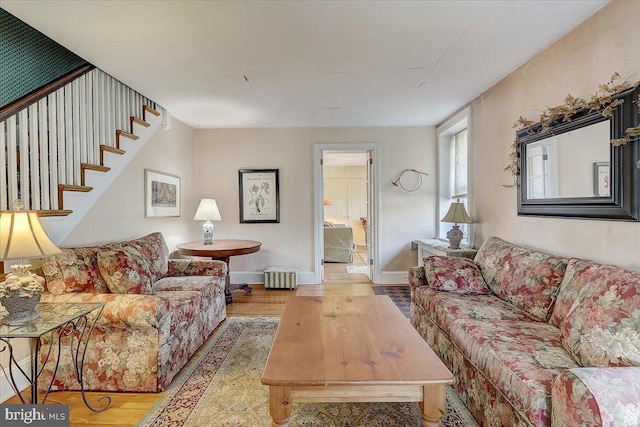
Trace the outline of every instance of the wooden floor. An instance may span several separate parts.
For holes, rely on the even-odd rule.
[[[322,285],[299,285],[296,291],[284,290],[265,290],[263,285],[252,285],[253,293],[246,295],[243,291],[237,290],[233,292],[234,303],[227,306],[227,317],[277,317],[282,314],[287,297],[294,295],[308,296],[327,295],[373,295],[372,286],[366,275],[351,275],[346,273],[346,264],[328,263],[325,267],[325,279]],[[111,407],[102,413],[94,413],[85,407],[80,392],[56,392],[49,395],[47,402],[52,403],[70,404],[70,427],[93,426],[134,426],[148,411],[163,393],[106,393],[96,392],[86,393],[89,402],[96,407],[101,407],[97,399],[107,394],[112,398]],[[358,252],[354,256],[354,265],[364,265],[362,253],[363,248],[358,248]],[[5,403],[20,403],[17,396],[6,401]]]

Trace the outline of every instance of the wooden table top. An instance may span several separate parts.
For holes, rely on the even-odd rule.
[[[202,241],[182,243],[176,246],[180,253],[184,255],[207,257],[228,257],[253,253],[259,251],[262,243],[257,241],[236,239],[219,239],[213,241],[212,245],[204,245]]]
[[[262,384],[277,386],[348,385],[448,384],[453,382],[452,374],[394,304],[388,296],[342,296],[338,297],[289,297],[286,304],[262,378]]]

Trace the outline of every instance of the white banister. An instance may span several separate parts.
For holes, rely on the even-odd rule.
[[[100,165],[100,144],[112,147],[116,145],[116,129],[131,132],[130,116],[142,117],[144,104],[156,109],[155,103],[98,69],[94,69],[34,103],[0,123],[0,169],[8,172],[0,175],[0,186],[3,190],[0,199],[0,210],[10,209],[13,201],[18,198],[22,199],[26,209],[43,210],[57,210],[61,205],[58,196],[58,184],[82,185],[81,163]]]

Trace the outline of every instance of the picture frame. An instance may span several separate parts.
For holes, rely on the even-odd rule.
[[[181,213],[181,180],[179,176],[149,169],[145,169],[145,218],[164,217],[180,217]]]
[[[239,189],[239,215],[240,223],[280,223],[279,184],[279,169],[238,169]]]
[[[593,189],[595,197],[610,197],[611,192],[610,169],[610,162],[593,162]]]

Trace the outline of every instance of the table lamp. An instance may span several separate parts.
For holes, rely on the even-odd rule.
[[[449,249],[460,249],[460,243],[463,237],[463,232],[459,229],[458,223],[472,223],[472,221],[465,209],[464,204],[459,201],[453,202],[445,216],[441,220],[441,222],[455,223],[451,230],[446,234],[450,244]]]
[[[197,209],[194,220],[202,220],[206,221],[203,227],[203,233],[204,245],[211,245],[213,242],[214,226],[211,221],[221,221],[222,219],[215,199],[202,199]]]
[[[31,264],[23,264],[23,258],[38,258],[60,253],[60,249],[52,242],[40,223],[37,211],[22,211],[23,205],[19,200],[14,203],[13,211],[0,212],[0,260],[20,259],[20,264],[11,265],[11,271],[6,277],[5,281],[0,283],[0,301],[10,314],[1,321],[10,325],[19,325],[30,321],[38,317],[35,307],[39,300],[43,290],[44,278],[30,272]]]

